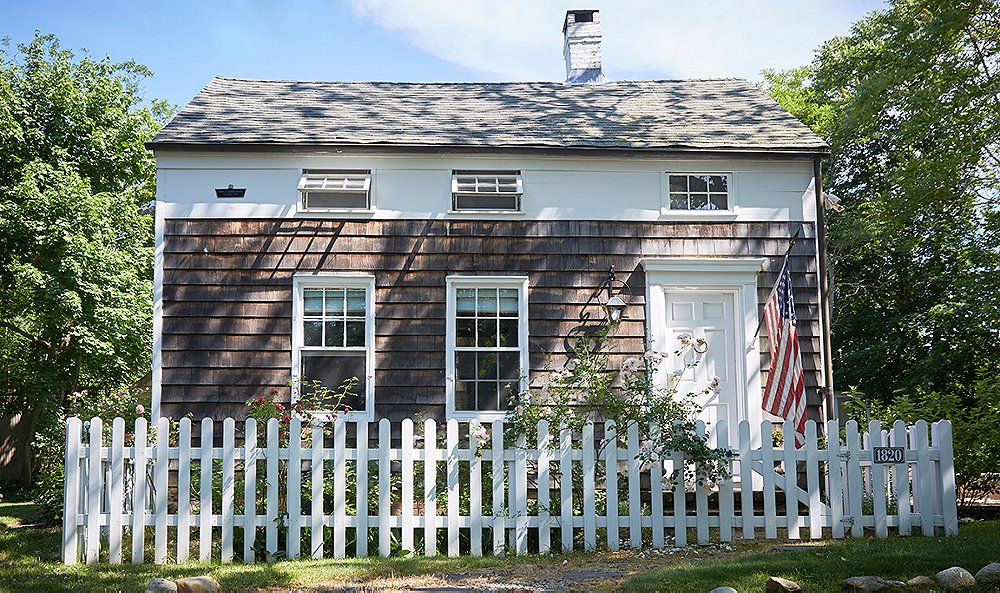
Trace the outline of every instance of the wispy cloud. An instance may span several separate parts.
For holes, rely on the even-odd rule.
[[[646,0],[573,2],[561,0],[352,0],[353,12],[384,29],[403,36],[413,47],[478,73],[481,77],[508,80],[562,80],[563,75],[561,23],[567,8],[600,8],[604,39],[604,69],[611,79],[738,76],[756,79],[762,68],[786,68],[810,62],[814,51],[825,39],[848,32],[851,24],[869,12],[885,5],[881,0],[759,0],[667,1]]]

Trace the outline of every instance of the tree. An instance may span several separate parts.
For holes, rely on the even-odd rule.
[[[832,151],[825,182],[847,209],[829,217],[828,237],[835,276],[832,319],[837,382],[857,394],[864,413],[886,421],[947,418],[953,420],[959,493],[964,505],[997,487],[996,461],[1000,451],[1000,391],[995,387],[1000,361],[1000,130],[1000,5],[997,0],[894,0],[886,11],[875,12],[855,25],[850,35],[825,42],[811,66],[786,72],[765,71],[765,90],[829,142]]]
[[[161,102],[145,106],[140,83],[150,72],[134,62],[114,63],[61,49],[54,36],[37,34],[31,42],[13,47],[7,39],[0,49],[0,244],[5,245],[0,255],[0,409],[23,412],[33,435],[44,415],[59,415],[71,393],[106,393],[129,385],[149,370],[152,328],[152,217],[147,206],[155,197],[155,161],[143,145],[153,137],[170,111]],[[25,478],[31,477],[31,467],[24,469]]]
[[[829,191],[839,196],[848,209],[831,217],[828,231],[835,278],[833,337],[839,384],[855,386],[873,400],[888,402],[902,392],[945,390],[974,383],[984,370],[993,373],[1000,364],[1000,302],[997,298],[999,263],[996,197],[1000,188],[1000,8],[996,0],[896,0],[887,10],[873,13],[854,25],[850,35],[825,42],[811,66],[787,72],[765,71],[765,87],[772,96],[830,142],[832,156],[825,181]]]

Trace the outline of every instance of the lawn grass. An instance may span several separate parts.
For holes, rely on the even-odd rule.
[[[697,591],[703,593],[719,586],[728,585],[740,591],[760,591],[768,576],[779,576],[796,581],[808,591],[837,591],[841,581],[852,576],[874,575],[889,579],[905,581],[919,575],[933,576],[939,571],[952,566],[962,566],[974,574],[985,565],[1000,560],[1000,521],[983,521],[961,525],[958,537],[892,537],[885,539],[870,538],[853,540],[822,542],[822,548],[791,551],[760,551],[733,559],[687,562],[642,573],[627,580],[621,587],[627,591]]]
[[[60,561],[60,527],[24,527],[38,519],[37,507],[29,502],[0,502],[0,592],[95,591],[141,591],[152,577],[177,578],[211,573],[227,591],[251,591],[261,588],[304,588],[378,582],[414,583],[423,577],[439,586],[441,573],[463,574],[473,579],[449,584],[453,586],[474,586],[486,583],[548,583],[553,589],[563,585],[571,590],[611,590],[617,587],[630,591],[707,591],[724,583],[743,591],[760,591],[768,575],[789,577],[812,591],[835,591],[844,577],[868,574],[903,580],[921,574],[931,575],[952,565],[961,565],[974,572],[991,561],[1000,561],[1000,521],[990,521],[964,525],[956,538],[902,538],[849,540],[841,542],[824,542],[821,550],[773,551],[774,542],[736,542],[732,552],[694,547],[674,554],[629,551],[545,556],[462,558],[327,559],[248,565],[239,564],[129,565],[63,566]],[[610,574],[606,580],[570,581],[571,572],[605,570]]]

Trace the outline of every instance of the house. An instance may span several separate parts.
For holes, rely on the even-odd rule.
[[[739,79],[607,81],[601,66],[599,12],[569,10],[563,26],[566,82],[488,83],[360,83],[213,79],[149,144],[157,159],[153,415],[242,416],[248,398],[275,390],[288,399],[290,378],[319,379],[332,386],[353,375],[360,379],[350,414],[372,419],[413,417],[493,419],[503,414],[506,390],[539,384],[547,364],[565,353],[575,332],[603,316],[604,284],[614,269],[613,295],[625,302],[624,317],[614,330],[615,359],[641,355],[646,348],[672,352],[684,334],[709,347],[681,384],[699,388],[717,375],[721,390],[706,402],[705,419],[761,420],[760,400],[767,363],[766,341],[755,337],[763,302],[775,280],[791,235],[801,233],[789,257],[812,418],[828,418],[831,378],[825,295],[821,189],[814,178],[828,149],[823,141],[749,82]]]

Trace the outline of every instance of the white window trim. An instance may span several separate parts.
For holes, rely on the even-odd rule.
[[[446,303],[446,418],[462,421],[476,420],[483,422],[506,418],[507,411],[485,411],[455,410],[456,386],[455,367],[457,288],[485,288],[518,289],[518,345],[520,352],[519,360],[521,371],[518,389],[520,393],[527,390],[529,363],[528,300],[528,276],[478,276],[456,275],[446,277],[447,296]]]
[[[743,320],[743,324],[736,323],[737,354],[742,344],[745,356],[736,362],[738,414],[749,421],[751,427],[760,426],[763,416],[761,405],[762,394],[759,339],[752,339],[758,324],[757,277],[767,260],[762,258],[698,257],[669,257],[665,258],[643,258],[642,263],[646,276],[646,302],[647,340],[654,350],[673,350],[673,344],[666,344],[665,289],[726,292],[734,296],[734,318]],[[760,438],[759,431],[751,430],[753,446],[759,446]]]
[[[366,171],[367,178],[365,184],[364,190],[367,194],[368,207],[364,208],[305,208],[303,204],[304,192],[325,193],[357,192],[357,190],[331,188],[323,189],[305,189],[301,186],[308,175],[327,176],[323,174],[308,173],[309,169],[302,169],[297,189],[299,194],[296,203],[296,212],[303,214],[336,214],[369,215],[376,211],[374,190],[376,173],[375,169],[343,169],[343,173],[361,174]]]
[[[737,177],[733,171],[702,171],[680,170],[667,170],[661,174],[661,219],[693,219],[727,221],[736,219],[739,211],[739,206],[737,202]],[[725,210],[705,210],[671,209],[670,204],[669,175],[724,175],[728,177],[728,202],[729,208]]]
[[[519,169],[504,170],[500,169],[468,170],[461,169],[452,171],[451,182],[451,199],[448,215],[524,215],[524,187],[522,173]],[[474,176],[479,174],[501,176],[515,176],[516,190],[511,192],[463,192],[458,190],[458,177],[463,176]],[[487,196],[518,196],[518,209],[455,209],[455,200],[458,195]]]
[[[366,354],[365,411],[352,411],[340,415],[348,419],[364,419],[370,421],[374,421],[375,389],[374,383],[375,305],[375,276],[370,274],[351,272],[317,272],[304,274],[294,274],[293,279],[291,373],[292,381],[299,381],[301,377],[301,365],[300,352],[303,348],[303,288],[333,288],[364,289],[366,293],[366,333],[364,350]],[[317,414],[318,418],[328,420],[333,414]]]

